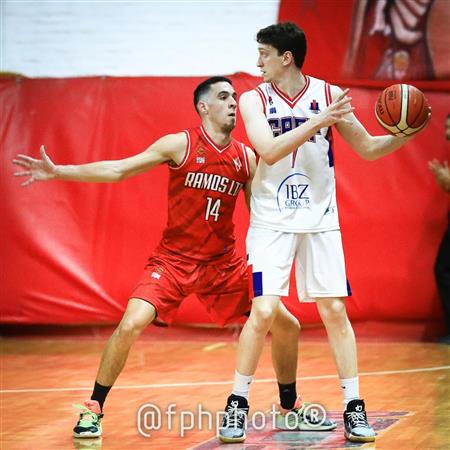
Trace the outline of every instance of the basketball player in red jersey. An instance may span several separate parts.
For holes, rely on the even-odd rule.
[[[141,278],[131,295],[122,320],[109,340],[103,353],[91,399],[85,403],[74,432],[75,437],[99,437],[102,433],[101,421],[104,402],[109,391],[124,367],[131,346],[144,329],[157,317],[170,324],[182,300],[191,293],[196,293],[215,321],[221,326],[241,317],[250,310],[246,264],[235,252],[234,226],[232,220],[237,195],[243,188],[248,199],[250,183],[256,166],[255,156],[252,151],[230,136],[236,122],[236,94],[229,79],[222,77],[212,77],[201,83],[194,92],[194,104],[202,122],[201,126],[178,133],[164,136],[137,155],[117,161],[102,161],[80,165],[55,165],[41,146],[41,160],[20,154],[13,162],[24,169],[14,175],[29,177],[22,185],[28,185],[34,182],[56,179],[86,182],[116,182],[146,171],[157,165],[167,163],[170,173],[168,207],[168,223],[160,243],[149,259]],[[281,305],[271,330],[275,338],[273,344],[274,365],[280,382],[285,378],[295,378],[299,322]],[[189,208],[178,208],[188,203]]]

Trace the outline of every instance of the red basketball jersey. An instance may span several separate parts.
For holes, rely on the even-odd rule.
[[[238,193],[249,179],[250,174],[248,158],[244,144],[232,139],[231,143],[221,148],[214,143],[202,126],[185,131],[188,142],[184,158],[180,166],[170,166],[170,174],[168,194],[168,222],[160,246],[161,248],[193,260],[202,261],[214,260],[233,253],[235,245],[234,226],[232,219]]]

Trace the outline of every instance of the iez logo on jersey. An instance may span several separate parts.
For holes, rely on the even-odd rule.
[[[310,207],[309,186],[309,177],[300,173],[294,173],[285,178],[280,184],[277,191],[277,202],[279,211],[290,209],[302,209]]]
[[[276,114],[276,112],[277,112],[275,107],[271,107],[269,111],[270,114]]]
[[[310,109],[312,113],[316,114],[320,113],[319,104],[314,98],[313,100],[310,104]]]

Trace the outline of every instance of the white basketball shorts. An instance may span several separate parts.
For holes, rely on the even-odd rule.
[[[340,230],[311,233],[290,233],[254,227],[250,227],[248,233],[246,241],[248,260],[248,264],[251,269],[253,290],[254,297],[265,295],[287,296],[289,292],[289,284],[291,271],[294,263],[298,297],[301,302],[312,302],[315,298],[328,297],[345,297],[351,295],[350,287],[347,281],[344,256]]]

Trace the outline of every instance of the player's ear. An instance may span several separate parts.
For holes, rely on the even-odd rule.
[[[197,106],[199,113],[206,114],[208,114],[208,106],[206,102],[204,101],[199,101],[197,105]]]
[[[283,60],[282,58],[283,65],[287,66],[288,65],[292,62],[294,61],[294,59],[291,51],[285,51],[282,56]]]

